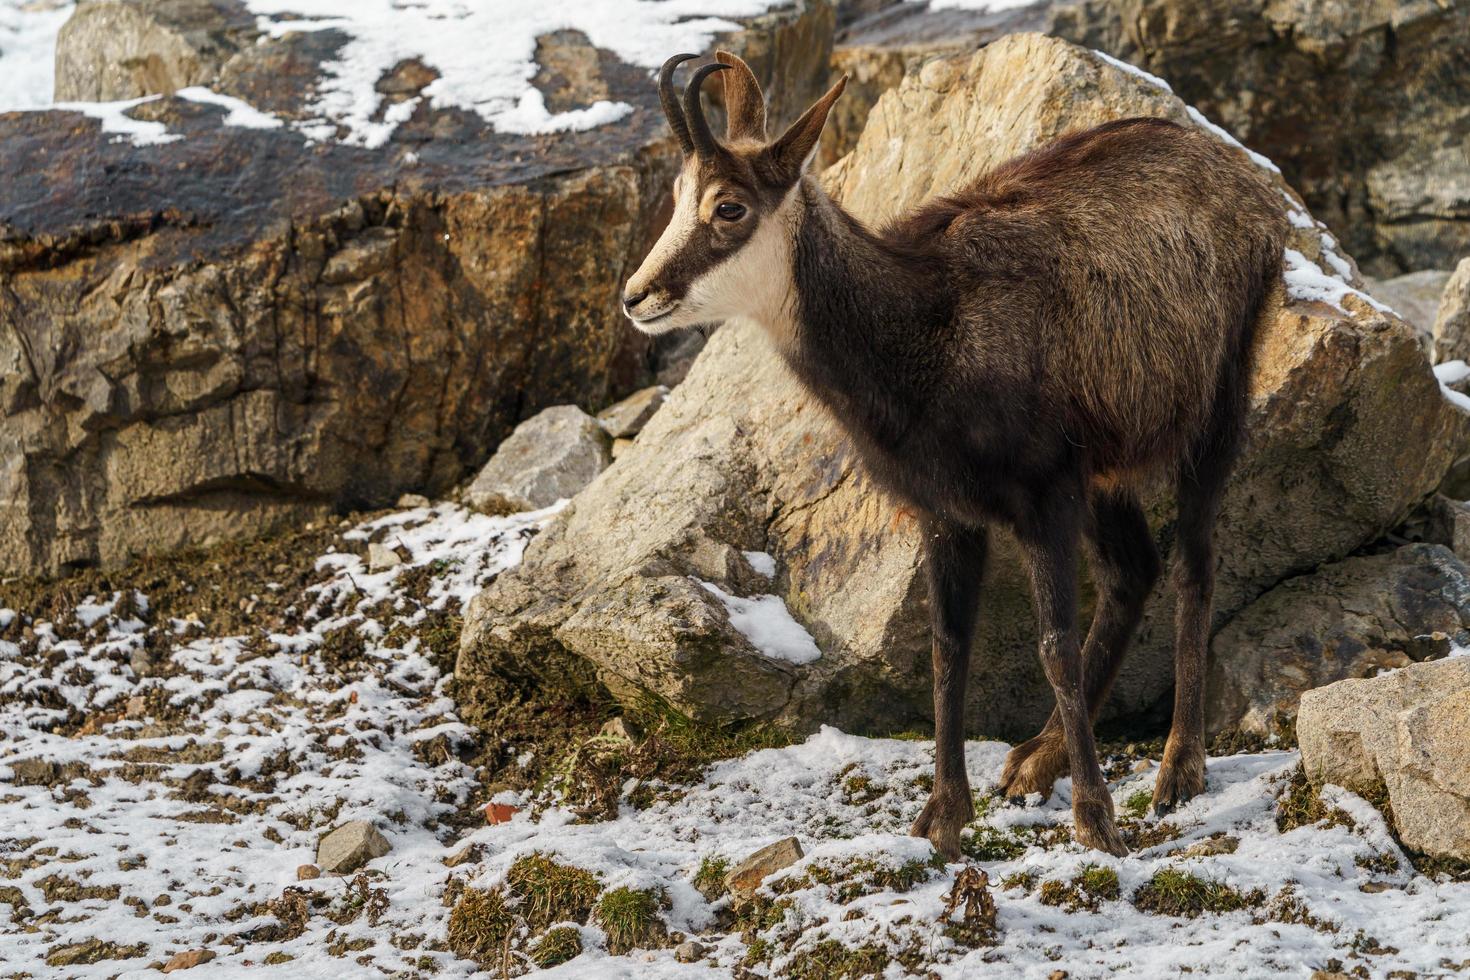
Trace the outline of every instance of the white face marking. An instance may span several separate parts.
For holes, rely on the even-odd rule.
[[[691,157],[676,182],[676,196],[673,215],[664,231],[633,276],[628,281],[624,295],[638,295],[650,291],[660,272],[685,246],[698,226],[699,218],[698,183],[695,171],[695,162]],[[631,310],[628,315],[639,329],[651,334],[663,333],[676,328],[675,324],[662,322],[646,323],[640,321],[662,316],[675,305],[665,297],[650,294],[647,300],[636,309],[636,317]]]
[[[634,296],[650,290],[650,295],[628,314],[636,326],[645,333],[656,334],[742,316],[759,322],[779,345],[790,341],[795,329],[793,263],[796,192],[792,189],[773,213],[766,214],[745,244],[691,283],[680,302],[658,295],[657,277],[669,261],[678,254],[713,207],[713,190],[708,188],[701,199],[695,176],[687,166],[680,180],[674,215],[665,231],[635,275],[629,280],[626,293]]]

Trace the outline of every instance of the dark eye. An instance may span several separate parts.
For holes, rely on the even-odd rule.
[[[725,202],[717,205],[715,212],[717,216],[726,221],[737,221],[745,215],[746,209],[743,205],[732,202]]]

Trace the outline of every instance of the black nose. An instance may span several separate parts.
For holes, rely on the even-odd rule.
[[[624,294],[623,300],[623,304],[625,308],[630,310],[638,306],[649,294],[649,290],[645,290],[636,294]]]

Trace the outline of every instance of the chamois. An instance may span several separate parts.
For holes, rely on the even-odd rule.
[[[736,318],[756,321],[803,385],[835,414],[877,482],[919,516],[932,608],[935,764],[932,796],[911,830],[952,859],[974,811],[964,763],[963,707],[989,524],[1009,526],[1022,549],[1034,591],[1041,661],[1057,702],[1040,734],[1010,751],[1001,780],[1004,795],[1049,794],[1057,777],[1071,773],[1076,838],[1092,848],[1125,854],[1091,730],[1162,568],[1137,492],[1155,474],[1173,479],[1179,504],[1173,577],[1177,592],[1174,715],[1153,797],[1155,811],[1166,813],[1204,790],[1203,685],[1215,561],[1212,536],[1221,494],[1242,442],[1254,326],[1279,278],[1287,223],[1267,181],[1238,154],[1202,132],[1153,118],[1125,119],[1071,134],[999,166],[948,197],[930,200],[875,233],[832,201],[807,171],[829,111],[847,83],[844,77],[773,142],[767,139],[763,93],[745,62],[723,51],[693,73],[680,103],[673,90],[673,70],[694,55],[675,55],[659,72],[660,101],[684,154],[671,222],[624,290],[624,313],[650,334]],[[1092,627],[1080,643],[1076,615],[1078,541],[1085,542],[1098,596]],[[717,142],[701,110],[700,86],[720,72],[729,127]]]

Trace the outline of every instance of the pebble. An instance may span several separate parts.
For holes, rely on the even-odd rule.
[[[694,941],[687,941],[678,945],[675,949],[674,954],[677,961],[683,963],[693,963],[703,958],[707,950],[701,943]]]
[[[208,962],[214,959],[216,955],[213,950],[205,949],[197,949],[177,953],[171,957],[162,969],[162,973],[167,973],[190,969]]]
[[[317,879],[321,876],[321,871],[316,865],[310,864],[303,864],[298,866],[296,873],[297,880],[301,881]]]

